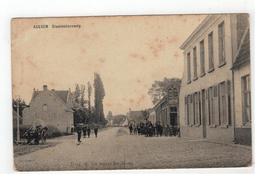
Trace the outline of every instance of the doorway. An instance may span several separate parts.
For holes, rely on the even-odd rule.
[[[202,119],[203,133],[203,138],[206,138],[207,136],[207,131],[206,120],[206,116],[205,112],[206,102],[205,89],[203,89],[202,92],[202,98],[201,102],[202,100],[202,104],[201,115]]]
[[[177,115],[177,107],[170,107],[170,122],[171,126],[178,126]]]

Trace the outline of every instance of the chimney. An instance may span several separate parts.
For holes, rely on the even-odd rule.
[[[47,85],[43,85],[43,91],[49,90],[48,89]]]

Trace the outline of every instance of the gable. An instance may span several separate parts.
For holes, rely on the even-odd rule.
[[[53,91],[47,90],[45,91],[37,91],[36,94],[33,95],[33,99],[31,100],[30,105],[33,108],[39,108],[39,104],[40,105],[46,104],[51,106],[55,106],[59,108],[63,108],[65,111],[72,112],[71,108],[67,105],[65,101],[67,101],[67,97],[68,93],[66,95],[65,91],[64,93],[58,93],[58,94]],[[61,96],[61,97],[59,96],[60,94]]]
[[[57,90],[50,90],[52,91],[47,91],[52,93],[54,94],[59,98],[60,98],[66,105],[68,101],[67,99],[69,94],[69,91],[67,90],[61,90],[55,91]],[[32,96],[32,100],[31,101],[33,100],[39,95],[45,91],[34,91]]]
[[[250,43],[249,30],[248,28],[245,32],[244,36],[241,41],[235,61],[232,68],[234,68],[232,69],[238,68],[242,65],[248,62],[250,62]]]

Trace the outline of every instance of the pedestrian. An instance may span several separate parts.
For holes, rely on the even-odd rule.
[[[129,130],[131,136],[133,128],[133,127],[131,123],[129,126]]]
[[[90,137],[91,130],[88,124],[87,129],[87,133],[89,139]]]
[[[167,123],[165,130],[165,136],[170,136],[170,128],[168,124]]]
[[[78,144],[77,144],[78,146],[81,142],[82,128],[83,124],[82,123],[78,123],[80,124],[77,124],[76,128],[77,134],[77,138]]]
[[[140,129],[140,124],[138,124],[137,127],[137,132],[139,136],[141,134]]]
[[[85,124],[82,129],[83,133],[83,138],[86,138],[87,132],[87,126]]]
[[[43,144],[45,144],[47,137],[47,132],[48,128],[46,125],[41,131],[41,140]]]
[[[159,125],[160,131],[160,136],[164,135],[163,134],[163,127],[160,123]]]
[[[98,132],[98,126],[96,124],[94,128],[95,137],[97,138]]]

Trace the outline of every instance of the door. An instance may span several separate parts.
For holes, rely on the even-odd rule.
[[[204,88],[202,91],[201,102],[202,100],[201,113],[202,122],[203,130],[203,138],[206,138],[207,136],[206,120],[205,107],[206,107],[205,102],[206,104],[205,92]]]
[[[177,125],[178,127],[177,114],[177,107],[170,107],[170,123],[171,125],[176,127]]]

